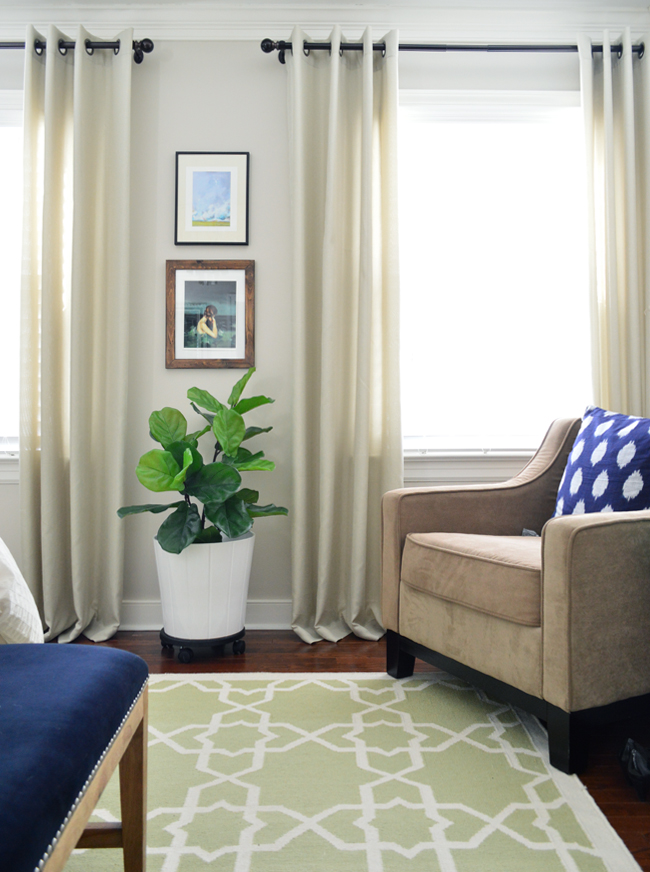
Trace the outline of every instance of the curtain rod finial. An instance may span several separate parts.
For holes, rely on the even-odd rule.
[[[263,52],[270,53],[276,50],[278,51],[278,60],[283,64],[286,62],[285,57],[285,52],[292,49],[292,43],[282,40],[277,42],[267,38],[261,42],[261,48]]]
[[[134,59],[135,63],[139,64],[143,62],[144,53],[151,53],[154,48],[154,44],[152,40],[148,38],[138,41],[134,40],[133,45]]]

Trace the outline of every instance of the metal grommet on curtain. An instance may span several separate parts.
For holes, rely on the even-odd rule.
[[[114,48],[114,55],[118,55],[120,50],[121,44],[120,40],[118,38],[117,43],[117,44]]]
[[[639,59],[642,59],[644,55],[645,51],[645,45],[642,41],[639,45],[637,54]]]
[[[94,54],[94,48],[91,44],[91,40],[86,38],[85,43],[85,49],[87,54],[91,56]]]
[[[385,42],[380,45],[382,46],[381,53],[382,58],[385,58],[386,56],[386,44]]]
[[[303,53],[305,57],[309,57],[310,55],[310,50],[307,45],[307,40],[303,40]]]
[[[61,55],[65,56],[66,55],[68,50],[66,46],[65,45],[65,41],[62,37],[58,42],[58,49]]]
[[[34,39],[34,49],[35,53],[39,56],[43,55],[45,50],[45,43],[38,39]]]
[[[619,44],[615,46],[616,50],[616,55],[617,59],[621,59],[623,55],[623,45],[624,44],[620,43]]]

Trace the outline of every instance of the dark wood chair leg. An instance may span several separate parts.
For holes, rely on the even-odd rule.
[[[404,678],[412,675],[414,671],[415,661],[415,656],[408,653],[400,649],[400,635],[388,629],[386,639],[386,670],[388,674],[395,678]]]
[[[579,773],[586,767],[588,756],[588,733],[578,713],[570,713],[549,704],[547,708],[547,726],[549,741],[549,755],[551,765],[563,772],[570,774]]]
[[[123,847],[125,872],[144,872],[146,865],[147,757],[148,731],[148,709],[147,688],[143,693],[143,716],[119,764]]]

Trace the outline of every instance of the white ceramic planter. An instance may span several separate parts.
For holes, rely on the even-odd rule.
[[[219,639],[236,634],[244,629],[246,606],[255,537],[251,531],[238,538],[217,543],[191,545],[179,554],[172,554],[163,550],[154,538],[154,546],[161,596],[164,630],[170,636],[187,640],[204,640]]]

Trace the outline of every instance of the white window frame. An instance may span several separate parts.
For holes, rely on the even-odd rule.
[[[545,106],[552,111],[565,107],[578,108],[581,104],[581,93],[575,90],[558,91],[488,90],[418,90],[402,89],[399,94],[400,112],[405,106],[411,114],[424,120],[431,118],[438,120],[481,120],[476,108],[479,102],[486,107],[486,117],[492,121],[496,115],[503,120],[526,120],[526,109],[538,120]],[[449,485],[475,483],[491,483],[503,481],[516,475],[529,461],[537,449],[499,449],[457,448],[403,448],[405,486]]]
[[[0,89],[0,126],[23,127],[23,111],[24,91],[18,90]],[[18,447],[13,441],[8,443],[7,437],[0,436],[0,484],[15,483],[18,479],[19,454]]]

